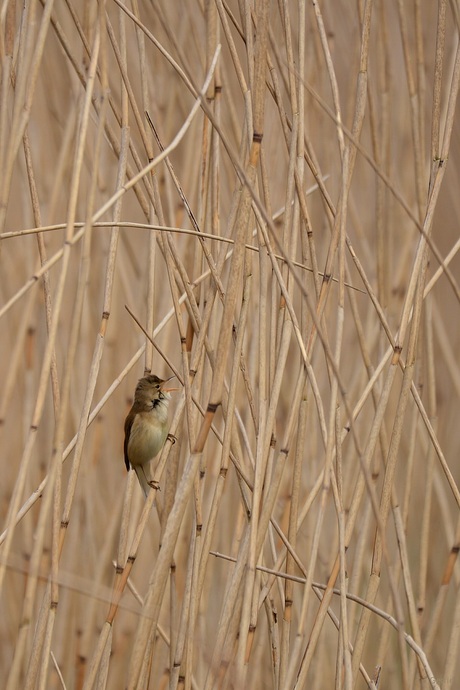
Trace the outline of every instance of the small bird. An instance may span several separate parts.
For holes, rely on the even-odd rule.
[[[165,384],[175,376],[163,380],[155,375],[148,375],[138,381],[135,392],[133,405],[125,420],[124,458],[127,470],[131,467],[135,470],[142,489],[147,498],[150,488],[156,484],[150,479],[149,463],[161,450],[168,434],[168,406],[171,397],[170,393],[178,388],[166,388]]]

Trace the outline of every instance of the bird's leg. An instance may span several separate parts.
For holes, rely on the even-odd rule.
[[[161,490],[159,482],[158,482],[154,480],[149,480],[146,475],[145,470],[143,465],[141,465],[141,468],[147,483],[150,487],[156,490]]]

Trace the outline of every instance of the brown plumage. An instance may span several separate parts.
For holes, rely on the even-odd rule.
[[[131,467],[135,470],[140,484],[146,497],[152,484],[149,467],[150,461],[161,451],[168,433],[168,407],[170,399],[170,392],[177,389],[163,387],[170,379],[163,380],[155,375],[149,375],[140,379],[136,387],[133,405],[125,420],[124,458],[127,471]]]

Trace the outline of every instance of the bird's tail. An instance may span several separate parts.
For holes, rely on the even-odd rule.
[[[148,469],[143,465],[137,465],[132,467],[135,470],[138,480],[146,498],[152,486],[150,485],[146,475],[146,469],[148,473]]]

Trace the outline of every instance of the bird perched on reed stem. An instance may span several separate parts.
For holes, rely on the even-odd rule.
[[[161,450],[168,434],[168,406],[171,397],[170,393],[178,388],[165,387],[174,376],[164,380],[154,375],[149,375],[139,380],[135,390],[134,401],[125,421],[124,457],[127,470],[132,467],[135,471],[144,494],[147,496],[151,487],[156,485],[150,478],[150,462]]]

